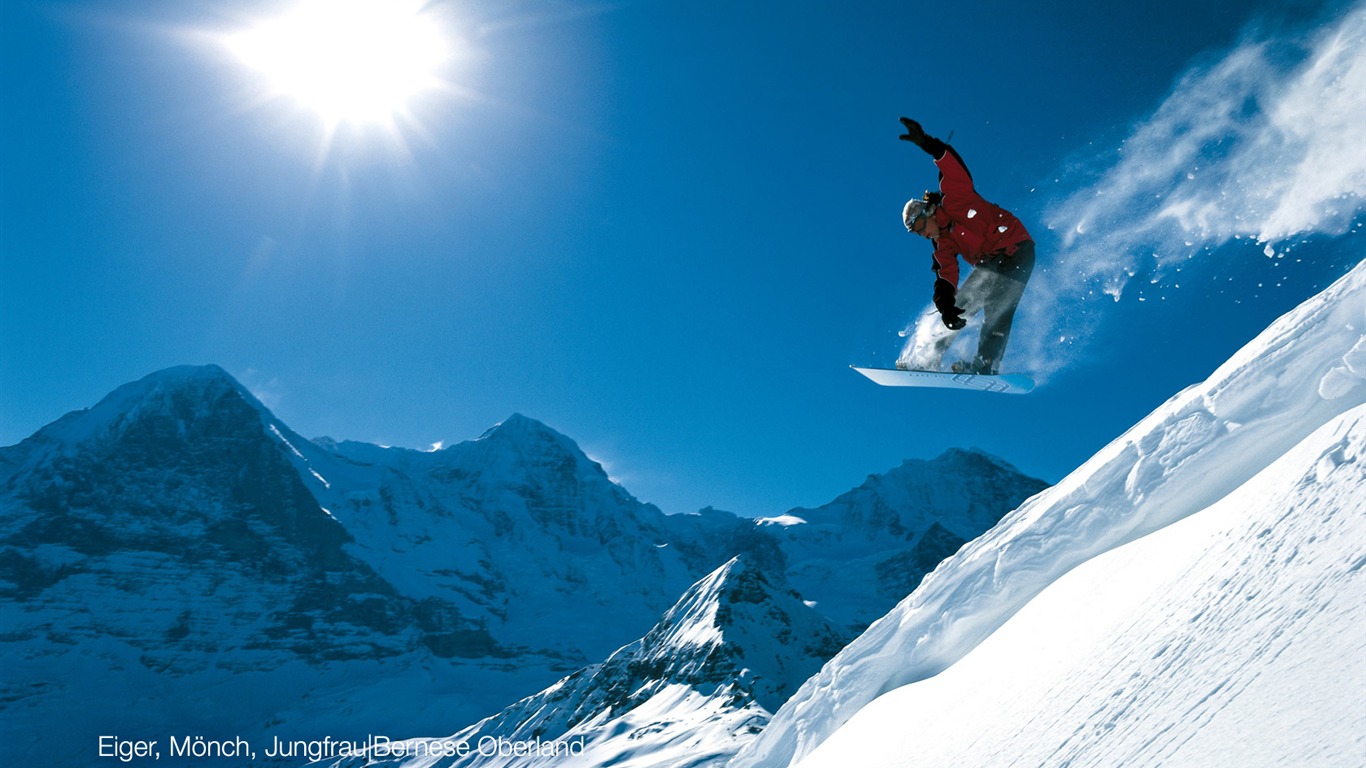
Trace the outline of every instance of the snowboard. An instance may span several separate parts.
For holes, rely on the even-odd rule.
[[[880,385],[887,386],[942,388],[1016,394],[1026,394],[1034,389],[1035,383],[1028,375],[1015,373],[994,375],[930,371],[875,368],[851,366],[854,370]]]

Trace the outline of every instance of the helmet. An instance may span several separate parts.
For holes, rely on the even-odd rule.
[[[926,201],[919,199],[913,199],[907,202],[903,210],[903,222],[908,231],[913,231],[913,226],[916,221],[928,215],[932,206]]]

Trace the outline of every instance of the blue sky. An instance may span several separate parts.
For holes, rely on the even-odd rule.
[[[1054,482],[1180,388],[1202,379],[1261,328],[1361,260],[1366,5],[1343,2],[1134,4],[978,2],[926,9],[895,2],[690,3],[435,2],[427,9],[459,52],[441,74],[449,89],[418,101],[395,126],[334,128],[288,98],[268,99],[260,78],[215,41],[288,8],[292,0],[98,3],[9,0],[0,12],[0,444],[13,444],[67,411],[88,406],[117,385],[171,365],[214,362],[227,368],[300,433],[419,448],[471,438],[516,411],[571,435],[637,497],[678,513],[709,505],[757,516],[820,503],[907,458],[929,458],[952,446],[977,446]],[[985,196],[1017,212],[1039,241],[1039,268],[1026,295],[1005,367],[1037,374],[1042,386],[1027,397],[881,389],[848,370],[848,364],[889,364],[930,295],[929,246],[901,228],[901,205],[936,182],[928,157],[897,138],[903,113],[956,145]]]

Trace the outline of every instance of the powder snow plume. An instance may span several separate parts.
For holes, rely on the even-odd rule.
[[[1225,260],[1274,257],[1290,239],[1348,234],[1366,207],[1366,142],[1361,123],[1366,111],[1366,2],[1359,2],[1307,33],[1248,34],[1229,52],[1189,68],[1154,112],[1137,123],[1117,151],[1082,160],[1092,182],[1065,190],[1060,199],[1046,206],[1042,224],[1057,235],[1056,253],[1040,252],[1040,263],[1023,302],[1011,346],[1011,367],[1031,371],[1042,379],[1063,368],[1103,332],[1103,323],[1131,284],[1178,283],[1180,272],[1208,266],[1237,267]],[[943,329],[934,313],[908,326],[902,359],[916,359],[915,350]],[[1215,250],[1235,239],[1257,246]]]

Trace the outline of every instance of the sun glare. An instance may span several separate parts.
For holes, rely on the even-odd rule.
[[[288,97],[329,123],[388,123],[411,106],[415,99],[442,86],[440,71],[451,55],[450,45],[438,23],[422,10],[425,3],[418,0],[301,0],[283,15],[266,20],[228,37],[228,46],[242,62],[268,79],[272,96]]]

